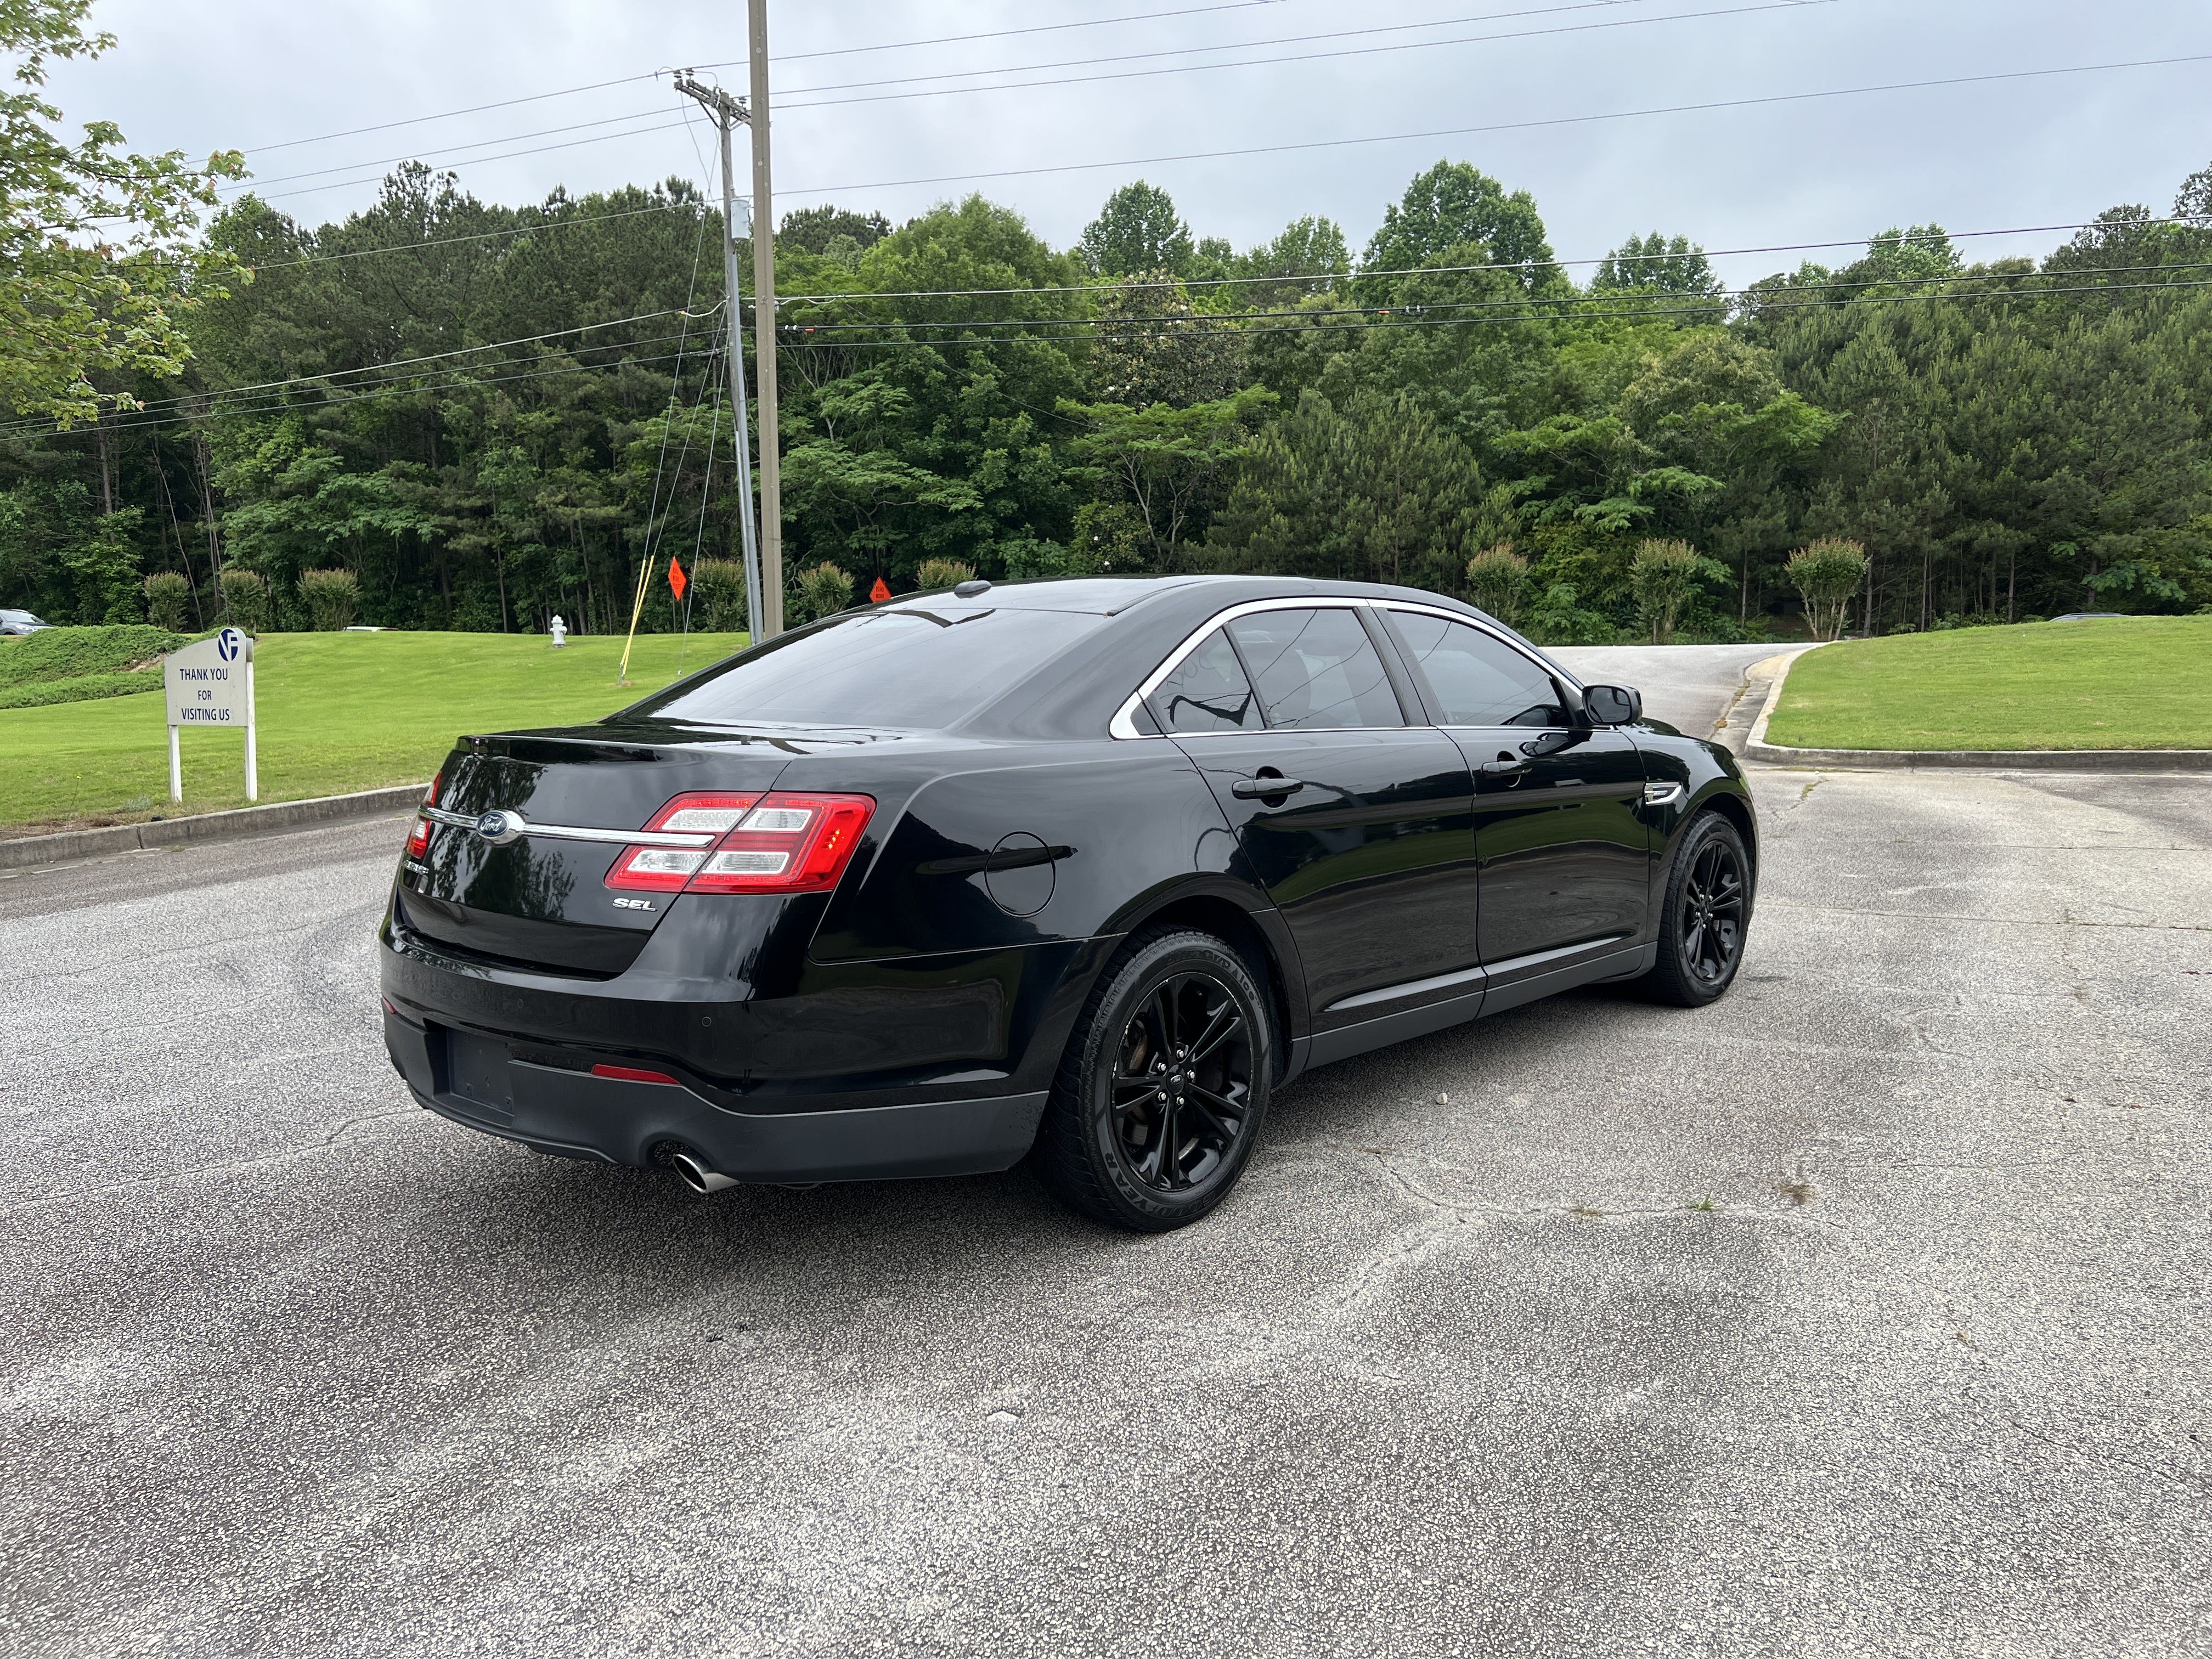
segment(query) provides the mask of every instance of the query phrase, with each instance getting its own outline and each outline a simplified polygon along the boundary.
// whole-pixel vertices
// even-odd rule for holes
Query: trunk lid
[[[610,978],[628,969],[666,911],[672,895],[629,895],[609,890],[605,879],[624,845],[527,835],[498,846],[464,826],[434,823],[422,856],[403,860],[397,903],[406,927],[458,951],[503,963],[562,973]],[[472,818],[494,811],[518,812],[531,824],[622,830],[640,829],[672,796],[689,792],[768,793],[793,757],[787,744],[744,733],[658,733],[626,740],[601,727],[469,738],[455,748],[442,771],[438,806]]]

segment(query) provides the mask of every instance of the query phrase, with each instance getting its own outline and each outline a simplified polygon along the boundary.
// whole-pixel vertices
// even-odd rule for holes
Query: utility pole
[[[701,103],[719,129],[725,229],[724,248],[726,349],[732,400],[736,415],[735,441],[740,485],[740,520],[748,599],[748,627],[753,643],[781,632],[781,605],[772,615],[766,610],[763,562],[756,533],[742,345],[732,139],[732,129],[749,119],[745,102],[717,87],[708,86],[686,71],[676,75],[676,89]],[[763,437],[773,432],[767,402],[763,403]],[[773,445],[764,441],[762,457],[764,481]],[[775,590],[781,595],[780,574]]]
[[[749,46],[755,226],[754,236],[757,356],[759,384],[761,531],[766,625],[763,638],[782,632],[784,593],[781,524],[780,447],[776,361],[776,292],[775,274],[767,0],[748,0]]]

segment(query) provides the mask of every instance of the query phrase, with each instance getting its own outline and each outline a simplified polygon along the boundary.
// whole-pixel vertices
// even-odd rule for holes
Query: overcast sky
[[[825,200],[902,219],[974,188],[1017,208],[1055,246],[1072,242],[1111,188],[1140,176],[1168,188],[1196,231],[1249,246],[1308,212],[1338,219],[1357,250],[1413,173],[1441,156],[1468,160],[1537,198],[1562,258],[1595,258],[1638,230],[1681,232],[1716,250],[1863,236],[1889,225],[1938,221],[1955,232],[2074,222],[2120,201],[2166,210],[2184,176],[2212,163],[2212,61],[1615,119],[1571,118],[1881,85],[2212,53],[2212,7],[2197,0],[1273,0],[1194,9],[1173,0],[941,0],[771,5],[777,212]],[[264,196],[310,224],[368,205],[389,160],[410,155],[453,168],[478,198],[512,204],[702,171],[712,150],[658,69],[707,63],[742,91],[744,0],[101,0],[94,15],[122,44],[96,66],[61,66],[52,85],[70,119],[114,118],[136,149],[244,148]],[[1218,159],[1145,158],[1539,122],[1565,123]],[[2047,250],[2061,235],[1975,240],[1972,257]],[[1721,259],[1735,281],[1796,264],[1796,252]],[[1137,75],[1182,64],[1318,53],[1307,60]],[[513,100],[532,100],[370,132],[348,131]],[[909,183],[1074,163],[1106,165],[1018,176]],[[1010,90],[948,91],[994,80],[1063,82]],[[997,32],[953,46],[906,43]]]

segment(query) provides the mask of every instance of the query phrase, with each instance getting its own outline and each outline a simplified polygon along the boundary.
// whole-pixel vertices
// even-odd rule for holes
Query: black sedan
[[[1249,1157],[1273,1092],[1310,1068],[1595,981],[1633,981],[1659,1000],[1694,1007],[1723,994],[1738,970],[1755,889],[1757,830],[1743,776],[1728,751],[1644,718],[1634,690],[1582,684],[1512,631],[1466,605],[1410,588],[1277,579],[1205,576],[963,585],[834,616],[727,659],[592,726],[467,738],[448,757],[405,847],[380,939],[386,1044],[421,1103],[459,1123],[561,1156],[674,1170],[696,1188],[1000,1171],[1027,1156],[1064,1199],[1099,1218],[1139,1230],[1187,1224],[1221,1200]]]

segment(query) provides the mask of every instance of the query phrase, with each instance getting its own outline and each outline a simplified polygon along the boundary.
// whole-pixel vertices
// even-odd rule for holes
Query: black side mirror
[[[1594,685],[1584,688],[1583,702],[1586,711],[1592,723],[1603,727],[1631,724],[1642,717],[1643,702],[1640,693],[1634,689],[1611,685]]]

